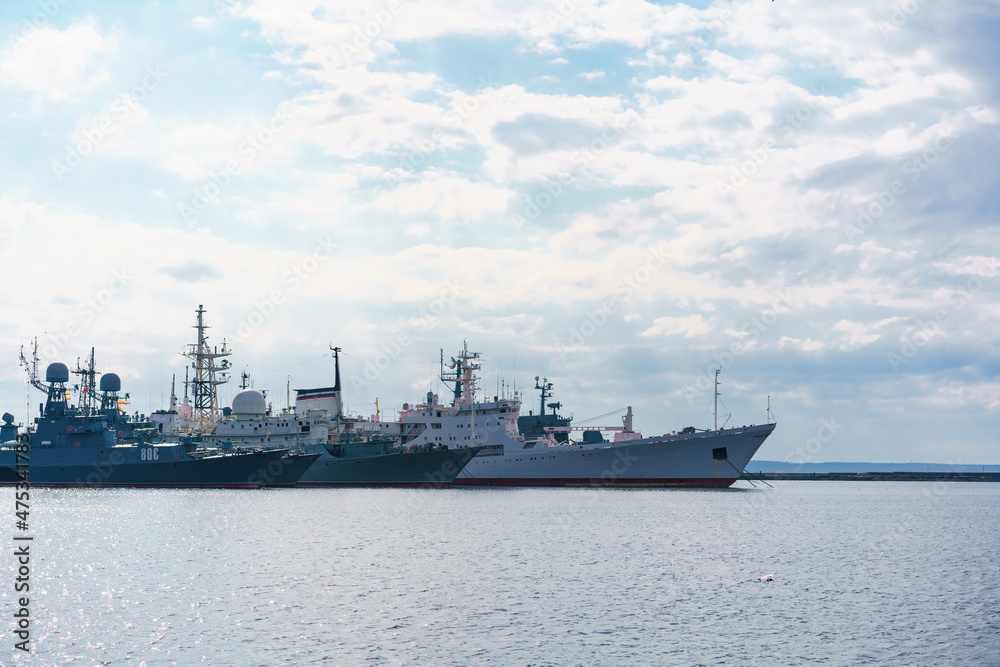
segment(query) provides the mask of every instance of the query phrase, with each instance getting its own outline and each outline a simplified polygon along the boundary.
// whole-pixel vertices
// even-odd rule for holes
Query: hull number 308
[[[158,460],[159,457],[158,452],[158,448],[141,448],[141,459],[145,461],[147,460],[149,461]]]

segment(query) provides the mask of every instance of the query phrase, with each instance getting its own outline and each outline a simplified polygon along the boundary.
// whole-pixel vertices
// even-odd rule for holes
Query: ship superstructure
[[[447,486],[480,449],[476,440],[420,437],[421,426],[403,421],[402,416],[410,407],[405,405],[400,421],[382,421],[377,414],[368,419],[347,415],[344,409],[340,371],[340,347],[330,347],[334,360],[335,377],[333,386],[296,390],[295,412],[299,414],[318,413],[329,415],[329,442],[325,448],[327,452],[305,474],[299,484],[317,486]]]
[[[130,415],[125,408],[129,405],[129,393],[121,394],[121,380],[117,374],[98,371],[95,364],[95,350],[92,346],[87,362],[77,359],[76,369],[68,372],[81,378],[79,382],[66,385],[67,404],[80,416],[90,416],[101,415],[105,417],[119,444],[153,443],[162,441],[158,427],[143,414],[136,412]],[[29,384],[46,393],[50,389],[38,379],[38,355],[36,338],[30,359],[21,351],[20,363],[28,374]],[[75,405],[70,402],[75,391],[77,399]]]
[[[500,486],[727,487],[745,476],[745,467],[776,426],[772,423],[731,428],[717,428],[701,431],[691,428],[654,437],[645,437],[634,429],[632,408],[628,407],[621,426],[599,427],[575,427],[557,413],[560,403],[545,403],[551,396],[552,382],[536,377],[536,387],[542,393],[540,415],[515,416],[516,431],[498,429],[487,433],[481,450],[456,478],[453,484],[459,486]],[[472,402],[467,409],[474,413],[487,413],[494,404]],[[546,406],[553,411],[546,415]]]
[[[518,419],[518,429],[525,439],[535,439],[546,435],[546,429],[554,427],[567,427],[573,419],[559,416],[556,411],[563,406],[560,402],[547,403],[548,399],[552,397],[551,391],[554,385],[545,378],[535,376],[535,389],[540,391],[539,414],[535,415],[531,410],[528,415],[521,415]],[[565,443],[568,439],[566,432],[561,430],[552,432],[557,442]],[[546,408],[550,408],[551,412],[546,413]]]
[[[175,389],[176,376],[172,376],[169,408],[157,410],[150,415],[150,419],[156,426],[164,438],[176,440],[181,433],[188,433],[192,432],[194,410],[188,395],[188,369],[186,366],[184,383],[185,391],[183,401],[178,401]]]
[[[478,398],[477,371],[481,370],[481,353],[470,351],[466,342],[461,351],[446,364],[442,349],[440,378],[454,394],[450,403],[441,403],[438,395],[428,390],[424,402],[412,404],[404,403],[395,420],[382,420],[377,414],[368,418],[343,416],[339,381],[332,387],[308,390],[297,390],[296,406],[310,406],[340,412],[338,432],[341,437],[356,437],[377,436],[394,440],[403,447],[411,449],[434,446],[459,447],[484,447],[479,456],[487,455],[490,449],[514,444],[522,439],[518,431],[518,417],[520,409],[519,394]]]
[[[286,408],[276,413],[268,406],[264,393],[245,385],[233,398],[231,407],[224,408],[222,417],[216,423],[212,431],[202,436],[204,442],[227,446],[286,447],[296,451],[317,452],[326,447],[330,437],[331,417],[327,410]]]
[[[231,353],[223,343],[222,351],[188,355],[196,361],[191,365],[195,375],[206,379],[187,382],[194,389],[195,399],[187,414],[187,395],[183,405],[179,405],[172,389],[170,409],[156,412],[151,417],[169,441],[187,437],[204,445],[223,449],[247,447],[265,450],[286,449],[297,455],[315,457],[299,481],[300,485],[327,486],[446,486],[479,449],[468,445],[450,447],[442,444],[402,445],[399,438],[380,434],[376,430],[354,427],[361,419],[345,417],[341,390],[339,349],[331,346],[335,367],[334,386],[311,389],[296,389],[296,404],[275,412],[263,392],[250,387],[246,372],[242,376],[241,391],[235,395],[231,404],[216,413],[218,403],[216,387],[228,380],[229,362],[215,364],[214,359]],[[204,309],[198,306],[198,343],[191,346],[192,351],[205,350]],[[208,368],[199,372],[198,365]]]

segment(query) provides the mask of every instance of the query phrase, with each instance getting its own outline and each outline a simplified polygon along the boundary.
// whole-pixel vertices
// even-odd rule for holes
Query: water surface
[[[32,656],[18,655],[12,634],[0,649],[2,664],[99,664],[555,665],[936,664],[995,664],[1000,651],[1000,485],[965,483],[775,482],[775,489],[683,490],[464,489],[430,490],[360,489],[212,490],[32,490]],[[8,555],[2,597],[9,615],[13,608],[14,557]],[[761,584],[756,577],[770,572],[775,581]]]

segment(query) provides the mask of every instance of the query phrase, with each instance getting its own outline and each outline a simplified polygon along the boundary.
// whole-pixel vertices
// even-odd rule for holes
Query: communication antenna
[[[20,356],[20,364],[27,373],[29,384],[44,392],[48,393],[48,387],[39,380],[38,367],[39,362],[38,351],[38,342],[36,336],[32,343],[32,352],[30,362],[25,356],[24,346],[21,347]]]
[[[715,371],[715,389],[714,412],[714,430],[718,432],[718,407],[719,387],[720,383],[719,380],[719,376],[721,372],[721,367]]]

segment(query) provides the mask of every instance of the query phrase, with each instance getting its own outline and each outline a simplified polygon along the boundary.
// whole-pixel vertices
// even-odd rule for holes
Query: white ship
[[[424,403],[403,405],[397,421],[384,421],[377,418],[347,420],[343,427],[348,431],[389,436],[407,448],[434,445],[482,447],[454,480],[453,486],[506,486],[727,487],[746,475],[744,468],[775,427],[774,423],[719,429],[705,430],[689,429],[648,438],[633,429],[633,413],[629,406],[621,427],[570,427],[568,419],[545,414],[546,391],[552,384],[543,383],[541,418],[534,416],[520,417],[520,394],[477,400],[476,371],[481,369],[479,353],[469,353],[467,344],[446,370],[442,359],[441,379],[455,388],[452,403],[443,405],[436,394],[429,392]],[[326,390],[298,393],[296,408],[326,409],[335,414],[339,407],[339,394]],[[540,434],[530,424],[542,424]],[[579,442],[569,436],[580,434]],[[560,404],[547,404],[555,410]]]
[[[223,417],[217,421],[213,433],[203,435],[203,440],[217,445],[229,443],[236,446],[264,448],[283,447],[297,451],[313,453],[324,453],[330,437],[331,417],[326,410],[307,410],[283,409],[276,413],[266,404],[264,393],[251,388],[244,388],[233,397],[231,409],[223,409]]]
[[[461,486],[688,487],[728,487],[741,478],[746,478],[745,467],[775,427],[774,423],[702,432],[675,433],[646,438],[631,429],[632,412],[630,407],[612,441],[604,440],[602,432],[610,429],[587,429],[592,433],[601,433],[601,440],[558,443],[552,435],[534,440],[527,440],[514,446],[486,447],[470,462],[452,484]]]
[[[461,486],[618,487],[729,487],[739,478],[747,479],[745,467],[775,427],[775,423],[718,429],[718,372],[716,378],[716,416],[714,429],[698,431],[692,427],[659,436],[645,438],[633,428],[632,407],[628,407],[620,427],[571,427],[568,420],[554,413],[561,405],[557,403],[546,404],[547,392],[553,386],[545,380],[535,388],[542,390],[540,414],[519,417],[520,441],[494,446],[492,441],[468,464],[452,485]],[[545,414],[546,405],[554,410],[550,416]],[[575,431],[581,434],[580,440],[571,439]]]

